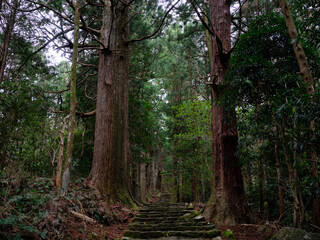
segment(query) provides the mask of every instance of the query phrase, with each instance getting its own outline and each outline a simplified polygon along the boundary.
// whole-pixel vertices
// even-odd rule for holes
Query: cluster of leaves
[[[211,136],[211,129],[210,125],[211,113],[210,108],[211,110],[211,102],[204,100],[198,100],[190,101],[190,100],[184,102],[178,106],[173,106],[173,108],[176,112],[174,120],[175,124],[179,126],[181,131],[174,136],[180,140],[190,141],[188,142],[197,141],[201,141],[199,140],[210,142]]]
[[[55,195],[51,179],[43,178],[39,178],[35,181],[31,185],[27,186],[27,180],[22,179],[18,180],[14,180],[5,178],[0,178],[0,183],[2,186],[2,191],[0,192],[0,196],[2,203],[0,206],[1,211],[0,220],[0,234],[6,234],[3,236],[13,236],[17,239],[23,239],[26,237],[33,237],[34,239],[45,238],[48,232],[48,231],[39,227],[46,217],[46,207],[49,202]]]

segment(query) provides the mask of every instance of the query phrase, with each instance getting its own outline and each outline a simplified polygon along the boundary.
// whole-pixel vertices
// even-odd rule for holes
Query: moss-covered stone
[[[221,235],[221,231],[216,229],[213,225],[206,222],[200,214],[200,212],[187,210],[185,206],[177,204],[171,204],[164,203],[160,204],[147,204],[147,207],[143,209],[137,217],[130,223],[129,228],[130,231],[125,232],[124,237],[135,239],[165,239],[169,237],[172,239],[180,238],[195,239],[204,239],[202,238],[211,239]]]
[[[194,212],[184,214],[184,215],[179,217],[178,219],[185,220],[192,219],[200,215],[201,213],[197,211],[192,211]]]
[[[167,236],[167,233],[166,232],[158,231],[149,231],[147,232],[140,232],[140,238],[143,239],[154,239]]]
[[[205,232],[204,236],[207,238],[213,238],[217,237],[221,235],[221,231],[219,229],[215,229],[210,231]]]
[[[129,194],[130,193],[121,193],[123,194],[118,194],[118,200],[123,203],[123,204],[129,208],[133,209],[134,210],[139,210],[138,206],[135,203],[132,198]]]
[[[140,231],[125,231],[124,233],[124,237],[133,238],[140,238]]]
[[[303,230],[294,228],[286,227],[285,227],[281,229],[272,237],[272,240],[302,240],[306,239],[311,240],[320,240],[320,234],[313,233],[309,233]]]
[[[228,229],[221,234],[231,240],[236,240],[236,238],[233,232],[231,231],[233,230]]]

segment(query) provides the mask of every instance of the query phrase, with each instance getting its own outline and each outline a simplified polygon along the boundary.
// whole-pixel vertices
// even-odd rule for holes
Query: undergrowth
[[[22,239],[106,239],[108,235],[105,227],[115,224],[120,224],[127,221],[134,216],[134,212],[126,208],[123,204],[118,204],[111,206],[100,199],[84,184],[84,179],[77,180],[71,188],[67,197],[58,197],[52,179],[46,178],[37,178],[33,182],[21,179],[0,178],[0,239],[13,239],[17,240]],[[72,210],[81,216],[85,216],[95,221],[95,224],[89,223],[82,219],[72,214]]]

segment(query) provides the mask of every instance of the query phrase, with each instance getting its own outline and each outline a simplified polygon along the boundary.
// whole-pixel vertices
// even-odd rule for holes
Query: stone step
[[[196,226],[184,225],[169,225],[171,226],[165,225],[131,225],[129,226],[129,230],[134,231],[164,231],[168,230],[183,231],[206,231],[211,230],[216,228],[212,225],[208,224],[209,225],[200,225]]]
[[[186,214],[194,212],[191,210],[182,210],[180,211],[140,211],[140,213],[136,216],[153,216],[157,217],[154,215],[166,215],[166,216],[170,215],[174,216],[178,215],[180,216]]]
[[[206,223],[204,219],[200,218],[202,219],[197,220],[197,221],[193,219],[179,220],[178,218],[177,220],[173,219],[160,219],[162,220],[156,219],[151,219],[143,220],[143,221],[134,219],[133,218],[132,223],[138,223],[147,225],[150,224],[178,224],[183,223],[185,222],[190,224],[191,225],[195,225],[193,224],[201,222]]]
[[[165,196],[168,200],[163,199],[160,203],[154,204],[156,203],[145,204],[138,215],[132,221],[129,226],[129,230],[125,231],[123,240],[136,239],[134,240],[143,239],[158,239],[169,240],[180,239],[178,240],[188,239],[197,240],[212,239],[221,235],[221,231],[217,229],[213,225],[206,222],[203,216],[199,215],[200,213],[195,211],[191,208],[187,207],[183,204],[175,204],[169,203],[169,195]]]
[[[133,221],[131,222],[151,222],[155,221],[159,222],[170,221],[174,221],[178,220],[179,216],[164,216],[160,217],[155,217],[157,218],[149,217],[135,217]]]
[[[148,208],[144,208],[140,210],[140,213],[159,213],[170,212],[168,213],[175,212],[189,212],[194,210],[191,208],[170,208],[166,209],[160,208],[154,208],[146,209]]]
[[[187,206],[183,203],[144,203],[144,206],[153,206],[151,207],[158,206]]]
[[[124,236],[125,237],[136,239],[155,239],[163,237],[173,237],[171,236],[178,237],[199,238],[213,238],[221,235],[221,231],[217,229],[213,229],[215,230],[205,231],[144,231],[146,232],[138,231],[125,231]]]
[[[156,238],[156,240],[221,240],[220,236],[213,238],[197,238],[191,237],[193,238],[187,237],[182,237],[173,236],[169,237],[164,237]],[[121,240],[143,240],[140,238],[136,238],[122,237]],[[153,240],[155,240],[154,238]]]
[[[166,227],[177,226],[179,227],[184,226],[200,226],[213,225],[204,221],[200,222],[188,221],[183,221],[181,222],[175,222],[174,224],[170,223],[159,223],[153,224],[137,222],[138,223],[130,223],[129,227],[130,226],[134,227],[135,226],[162,226]]]

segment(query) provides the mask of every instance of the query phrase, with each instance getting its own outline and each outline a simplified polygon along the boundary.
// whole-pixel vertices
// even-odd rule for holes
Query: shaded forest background
[[[278,2],[266,0],[231,1],[231,41],[233,48],[224,81],[215,87],[226,89],[223,94],[213,101],[211,95],[214,88],[210,52],[210,34],[199,17],[210,26],[210,1],[124,1],[128,6],[121,1],[60,1],[0,0],[0,194],[1,200],[0,226],[30,226],[31,230],[38,234],[43,230],[40,223],[46,219],[45,211],[35,217],[32,208],[40,209],[61,194],[75,196],[75,191],[87,191],[92,187],[97,190],[98,197],[113,204],[120,202],[134,209],[140,203],[151,199],[159,192],[171,192],[173,201],[184,202],[207,203],[214,189],[212,182],[216,175],[213,169],[212,124],[212,104],[235,110],[239,140],[236,153],[242,172],[247,212],[247,223],[270,222],[278,226],[294,226],[310,231],[320,231],[320,225],[319,130],[320,106],[319,102],[320,66],[320,2],[311,0],[293,0],[289,2],[298,32],[296,39],[290,39],[285,21]],[[115,189],[100,184],[101,178],[94,169],[95,134],[99,133],[96,121],[99,77],[112,71],[102,69],[101,57],[119,51],[124,53],[115,53],[114,72],[127,80],[117,83],[127,95],[127,117],[120,113],[125,106],[114,109],[119,115],[118,121],[127,123],[112,132],[114,138],[124,139],[122,149],[117,150],[125,160],[115,160],[115,165],[121,165],[114,179],[120,176],[123,181],[114,180],[120,186]],[[302,43],[313,78],[311,93],[306,90],[309,86],[302,77],[292,45],[298,42]],[[116,27],[110,27],[115,31],[116,45],[106,42],[101,33],[112,34],[104,31],[109,25],[102,20],[113,14],[123,29],[127,28],[127,37]],[[53,194],[47,194],[50,190],[61,187],[62,177],[70,167],[71,189]],[[72,60],[72,54],[75,50],[75,10],[79,11],[80,16],[77,58]],[[75,120],[71,157],[65,157],[68,148],[71,119]],[[72,86],[76,88],[75,118],[68,117],[72,100]],[[96,213],[85,213],[100,222],[111,223]],[[76,65],[76,83],[70,83],[72,63]],[[121,59],[127,59],[128,73],[122,72]],[[109,2],[118,7],[111,14],[106,7]],[[234,121],[233,116],[223,116],[227,125]],[[109,94],[117,104],[124,97]],[[120,133],[120,129],[128,129],[128,137],[125,132]],[[234,169],[224,169],[232,174]]]

